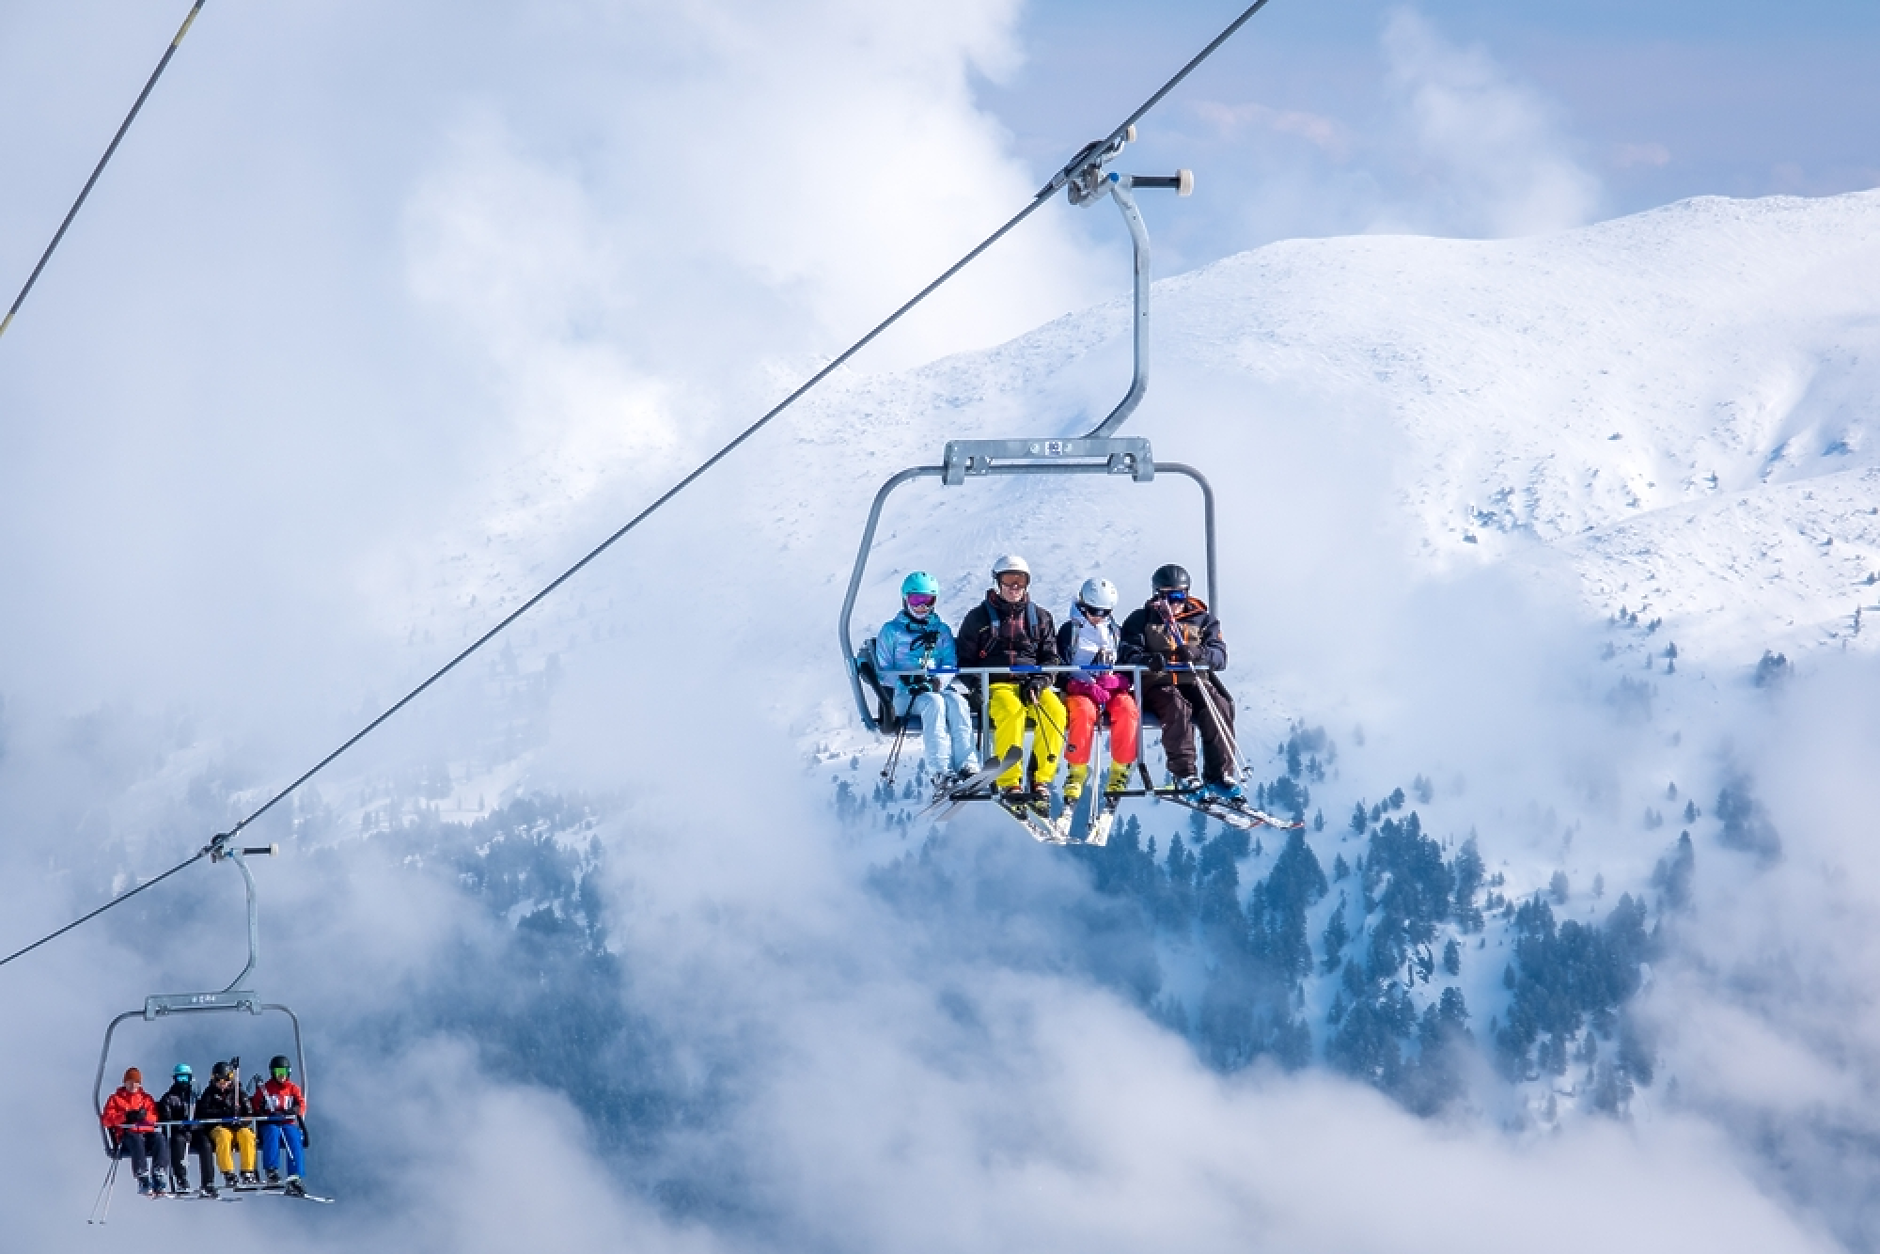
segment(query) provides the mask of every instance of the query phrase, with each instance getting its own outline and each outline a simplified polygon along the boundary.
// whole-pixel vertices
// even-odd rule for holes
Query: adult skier
[[[993,726],[995,755],[1001,758],[1023,743],[1029,712],[1035,725],[1029,785],[1025,781],[1026,762],[1021,759],[994,781],[1008,809],[1031,809],[1041,816],[1048,814],[1048,789],[1057,772],[1066,730],[1066,709],[1046,674],[1006,671],[986,675],[986,709]],[[1059,655],[1052,616],[1029,599],[1030,567],[1021,555],[1000,557],[991,567],[995,585],[965,617],[956,636],[961,667],[1037,667],[1058,665]]]
[[[251,1099],[252,1111],[263,1124],[261,1136],[261,1163],[268,1185],[284,1184],[284,1192],[292,1195],[305,1194],[301,1179],[304,1169],[304,1122],[306,1103],[304,1092],[292,1081],[290,1061],[283,1055],[275,1055],[270,1062],[271,1078],[257,1086]],[[288,1173],[284,1181],[280,1171],[283,1143],[286,1147]]]
[[[196,1118],[205,1130],[225,1187],[234,1188],[241,1184],[257,1185],[260,1179],[256,1173],[257,1143],[237,1082],[237,1077],[233,1063],[217,1061],[212,1069],[211,1083],[196,1103]],[[237,1177],[234,1151],[239,1151],[241,1176]],[[214,1196],[213,1190],[205,1187],[205,1195]],[[210,1179],[205,1168],[205,1186]]]
[[[171,1163],[171,1191],[179,1196],[191,1192],[188,1170],[188,1160],[193,1147],[197,1157],[206,1196],[214,1196],[211,1149],[209,1139],[201,1129],[192,1126],[197,1099],[192,1070],[187,1063],[178,1063],[173,1072],[173,1084],[156,1102],[161,1121],[166,1125]]]
[[[910,711],[921,720],[925,769],[938,790],[981,769],[967,700],[951,675],[932,672],[952,670],[959,666],[955,638],[937,611],[939,583],[925,571],[914,571],[902,581],[902,611],[882,626],[876,637],[874,664],[879,675],[892,671],[912,671],[924,673],[899,676],[894,685],[894,714],[905,719]]]
[[[1190,595],[1190,576],[1182,566],[1171,564],[1157,568],[1152,577],[1152,598],[1141,608],[1131,613],[1122,626],[1120,657],[1125,664],[1145,665],[1152,671],[1144,680],[1143,705],[1161,721],[1161,741],[1175,791],[1195,794],[1199,800],[1241,805],[1246,802],[1245,792],[1234,778],[1233,700],[1217,676],[1227,667],[1227,651],[1218,620],[1200,599]],[[1198,729],[1202,743],[1202,778],[1195,775],[1194,734]],[[1204,674],[1188,669],[1197,665],[1208,667]]]
[[[130,1067],[124,1074],[122,1085],[107,1100],[101,1113],[101,1122],[108,1131],[117,1155],[130,1154],[140,1194],[160,1197],[168,1192],[169,1150],[168,1139],[158,1127],[159,1113],[155,1103],[144,1090],[140,1068]]]
[[[1128,673],[1114,671],[1120,652],[1121,635],[1113,614],[1120,598],[1114,583],[1099,577],[1085,581],[1056,640],[1062,664],[1082,668],[1064,676],[1065,703],[1068,718],[1067,775],[1063,793],[1067,808],[1081,797],[1088,775],[1100,714],[1109,718],[1111,767],[1104,785],[1106,794],[1123,791],[1137,755],[1139,715]]]

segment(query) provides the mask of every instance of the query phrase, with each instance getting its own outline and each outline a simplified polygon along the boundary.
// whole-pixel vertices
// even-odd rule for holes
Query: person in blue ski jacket
[[[902,582],[902,612],[882,626],[875,639],[875,672],[885,679],[894,671],[924,672],[894,678],[894,714],[903,719],[911,712],[921,719],[924,767],[938,788],[978,772],[980,767],[971,717],[966,700],[950,673],[958,666],[955,637],[937,612],[939,584],[925,571],[914,571]]]

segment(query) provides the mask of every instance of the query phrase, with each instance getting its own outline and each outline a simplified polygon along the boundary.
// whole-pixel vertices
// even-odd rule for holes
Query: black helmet
[[[1172,589],[1187,592],[1191,585],[1190,575],[1182,566],[1170,563],[1159,567],[1154,573],[1151,581],[1153,591],[1157,593]]]
[[[211,1076],[212,1080],[218,1080],[230,1077],[234,1074],[229,1062],[223,1061],[218,1061],[213,1064]]]
[[[277,1054],[270,1061],[269,1068],[271,1071],[277,1069],[291,1069],[291,1065],[289,1059],[284,1055]]]

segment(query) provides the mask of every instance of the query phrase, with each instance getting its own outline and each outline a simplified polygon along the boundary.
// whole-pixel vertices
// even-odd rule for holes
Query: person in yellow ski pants
[[[1012,748],[1023,744],[1028,710],[1033,724],[1033,759],[1036,769],[1034,779],[1046,786],[1056,775],[1065,740],[1067,711],[1055,688],[1039,683],[1029,685],[1036,688],[1036,697],[1030,702],[1025,701],[1024,684],[1011,682],[995,682],[989,685],[988,714],[993,726],[995,760]],[[1024,777],[1026,762],[1022,759],[998,778],[995,785],[1001,790],[1019,788]]]

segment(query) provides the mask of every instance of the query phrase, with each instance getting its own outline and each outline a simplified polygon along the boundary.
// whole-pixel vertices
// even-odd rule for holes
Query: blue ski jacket
[[[904,610],[880,628],[875,641],[875,664],[878,674],[900,670],[917,670],[933,668],[952,669],[958,665],[956,643],[952,632],[936,613],[931,613],[924,622],[914,618]],[[910,687],[910,677],[902,676],[895,681],[902,687]],[[943,687],[952,680],[948,675],[933,686]]]

